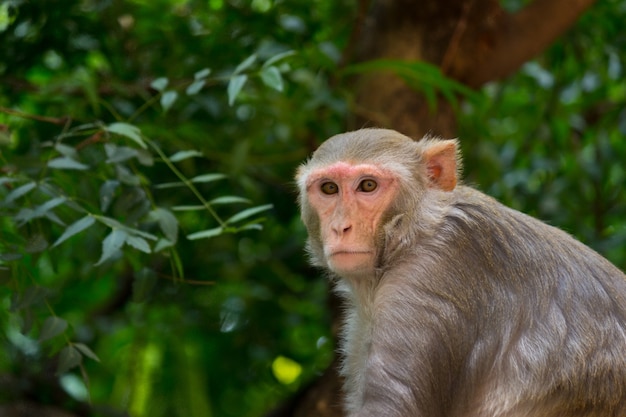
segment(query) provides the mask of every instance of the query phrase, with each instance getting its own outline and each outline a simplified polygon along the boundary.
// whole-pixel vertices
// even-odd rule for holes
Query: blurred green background
[[[262,416],[320,374],[332,360],[334,347],[325,276],[307,265],[303,247],[306,234],[299,220],[292,177],[296,168],[322,140],[345,129],[353,102],[350,87],[337,73],[357,12],[354,0],[205,0],[65,0],[23,1],[0,1],[0,304],[0,408],[19,403],[47,404],[77,415],[130,416]],[[626,79],[626,0],[599,1],[558,42],[507,80],[488,84],[457,109],[466,180],[506,204],[565,229],[626,270]]]

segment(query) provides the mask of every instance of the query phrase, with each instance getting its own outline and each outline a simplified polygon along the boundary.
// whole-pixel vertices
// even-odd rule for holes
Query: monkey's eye
[[[369,179],[367,179],[362,181],[359,185],[359,190],[365,192],[373,192],[377,187],[377,182],[373,180]]]
[[[326,182],[321,185],[321,191],[325,194],[329,195],[334,194],[338,192],[338,187],[335,183],[331,182]]]

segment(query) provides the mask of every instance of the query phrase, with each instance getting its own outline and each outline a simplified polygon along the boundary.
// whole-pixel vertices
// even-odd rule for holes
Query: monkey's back
[[[483,382],[470,390],[481,399],[474,404],[469,397],[463,407],[476,408],[477,414],[502,416],[533,415],[533,410],[541,410],[540,416],[626,416],[626,276],[604,258],[566,233],[503,205],[473,188],[458,186],[436,237],[446,243],[429,249],[438,251],[437,261],[453,267],[454,275],[439,277],[444,282],[436,296],[455,306],[460,316],[471,317],[465,324],[474,328],[476,338],[467,345],[467,359],[461,369],[462,379]],[[491,363],[488,371],[472,364]],[[433,266],[432,275],[444,269],[440,266]]]

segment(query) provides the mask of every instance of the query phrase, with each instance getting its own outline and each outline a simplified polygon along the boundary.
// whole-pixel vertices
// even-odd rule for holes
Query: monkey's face
[[[376,239],[381,220],[396,195],[398,187],[398,180],[391,171],[379,166],[368,164],[352,164],[344,162],[337,163],[310,171],[304,181],[307,202],[319,219],[319,235],[322,242],[324,259],[329,269],[343,277],[370,274],[374,271],[378,251]]]

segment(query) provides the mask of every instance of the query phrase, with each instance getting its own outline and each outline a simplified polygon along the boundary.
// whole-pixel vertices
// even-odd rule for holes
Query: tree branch
[[[470,70],[462,77],[462,81],[473,87],[478,87],[489,81],[503,78],[509,75],[519,68],[522,64],[546,49],[552,42],[574,24],[581,14],[589,8],[596,0],[536,0],[530,4],[514,14],[503,13],[499,14],[499,33],[495,34],[495,40],[489,53],[485,54],[474,70]]]

